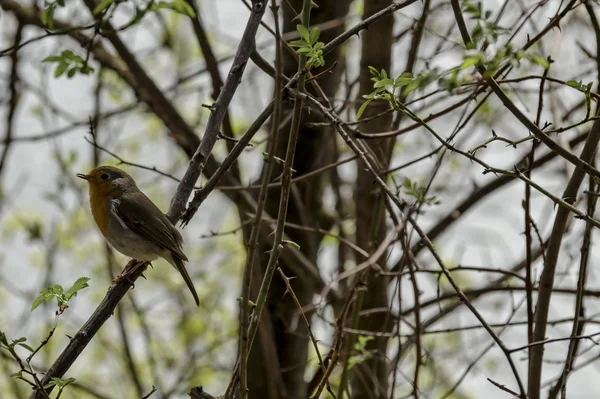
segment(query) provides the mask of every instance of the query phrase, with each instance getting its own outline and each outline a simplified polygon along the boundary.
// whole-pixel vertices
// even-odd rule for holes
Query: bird
[[[182,276],[193,296],[198,307],[200,302],[196,289],[184,265],[188,260],[183,251],[183,240],[180,233],[161,210],[138,188],[134,179],[126,172],[116,167],[110,166],[98,166],[86,174],[78,173],[76,176],[87,181],[89,188],[89,199],[92,216],[100,231],[111,246],[119,252],[134,259],[125,268],[121,276],[117,277],[116,282],[123,276],[132,272],[131,265],[136,264],[140,265],[161,258],[170,263]]]

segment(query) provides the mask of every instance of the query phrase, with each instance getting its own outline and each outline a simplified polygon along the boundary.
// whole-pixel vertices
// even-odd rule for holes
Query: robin
[[[165,215],[144,193],[140,191],[132,177],[121,169],[110,166],[101,166],[92,170],[87,174],[77,174],[78,177],[87,181],[89,185],[89,192],[90,204],[93,217],[98,227],[110,245],[121,253],[134,259],[125,268],[121,277],[132,272],[131,265],[141,265],[159,258],[163,258],[176,268],[182,276],[199,307],[199,299],[195,288],[184,264],[188,259],[182,249],[183,240],[181,235]]]

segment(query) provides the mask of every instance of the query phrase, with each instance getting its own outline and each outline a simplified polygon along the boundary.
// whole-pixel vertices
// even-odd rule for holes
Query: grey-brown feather
[[[159,256],[163,257],[179,271],[192,294],[197,305],[199,306],[199,297],[192,281],[185,267],[184,261],[189,261],[182,249],[183,239],[179,232],[162,212],[147,196],[140,191],[133,191],[127,193],[120,198],[114,200],[114,208],[115,216],[132,232],[147,239],[159,248],[165,250],[166,254],[160,254]]]
[[[181,235],[159,208],[144,194],[140,191],[128,193],[120,198],[116,207],[117,214],[130,229],[147,238],[163,248],[168,250],[176,257],[184,261],[188,260],[182,249],[183,240]]]

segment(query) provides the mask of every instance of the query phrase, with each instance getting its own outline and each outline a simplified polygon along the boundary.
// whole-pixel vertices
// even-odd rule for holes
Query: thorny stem
[[[240,327],[240,368],[239,372],[240,380],[240,398],[245,399],[248,393],[247,378],[247,366],[250,346],[249,337],[249,307],[251,280],[256,259],[256,252],[258,245],[258,238],[261,227],[263,212],[266,202],[269,184],[274,164],[274,159],[278,141],[279,126],[281,117],[281,104],[282,100],[281,79],[277,78],[282,72],[281,37],[279,25],[277,0],[271,0],[271,10],[273,14],[275,29],[276,77],[274,81],[274,107],[269,146],[265,170],[263,174],[256,212],[253,221],[248,244],[248,250],[243,278],[242,293],[242,301]]]
[[[300,128],[303,100],[298,97],[295,101],[289,139],[286,152],[282,175],[281,193],[276,228],[273,240],[273,244],[258,295],[255,309],[248,328],[247,349],[242,355],[246,357],[251,348],[265,305],[271,282],[276,269],[283,238],[288,204],[291,188],[291,183],[295,151]],[[306,70],[306,54],[299,54],[297,89],[300,93],[305,93]],[[303,0],[302,23],[308,29],[310,21],[311,0]],[[227,389],[225,396],[227,398],[231,397],[236,385],[236,375],[238,371],[239,362],[234,370],[232,380]],[[273,150],[268,156],[273,156]]]

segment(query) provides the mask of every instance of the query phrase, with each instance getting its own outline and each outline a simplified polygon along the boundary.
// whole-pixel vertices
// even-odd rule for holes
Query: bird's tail
[[[172,264],[179,272],[182,276],[185,282],[192,294],[198,307],[199,305],[199,298],[197,292],[193,283],[185,267],[183,260],[174,255],[171,256],[173,261]]]

